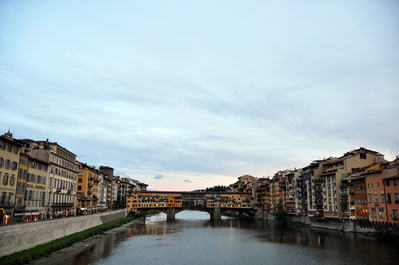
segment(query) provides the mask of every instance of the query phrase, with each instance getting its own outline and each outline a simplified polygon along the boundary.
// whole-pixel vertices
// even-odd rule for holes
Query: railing
[[[93,199],[89,197],[78,197],[78,200],[89,201]]]
[[[73,205],[73,203],[54,203],[53,202],[52,207],[72,207]]]
[[[3,208],[4,207],[5,209],[5,207],[9,208],[10,207],[14,207],[14,202],[0,202],[0,207]]]
[[[18,206],[14,209],[17,211],[24,211],[26,208],[26,206]]]

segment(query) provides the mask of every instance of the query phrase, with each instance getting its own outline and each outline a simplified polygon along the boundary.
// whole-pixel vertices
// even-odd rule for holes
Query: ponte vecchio
[[[208,212],[211,219],[221,219],[222,214],[229,212],[240,214],[244,214],[253,217],[256,213],[256,209],[254,209],[254,199],[251,193],[246,193],[226,192],[222,193],[214,192],[184,192],[162,191],[139,191],[141,192],[130,193],[127,197],[127,208],[130,212],[134,213],[153,210],[162,212],[167,215],[167,220],[174,220],[177,213],[186,210],[196,210]]]

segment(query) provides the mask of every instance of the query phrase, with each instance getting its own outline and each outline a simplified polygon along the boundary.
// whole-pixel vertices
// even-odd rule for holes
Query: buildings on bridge
[[[254,216],[254,203],[252,193],[232,192],[185,192],[163,191],[141,191],[139,192],[131,192],[127,198],[127,209],[131,212],[146,211],[151,210],[160,211],[166,213],[168,219],[174,219],[176,213],[185,210],[198,210],[210,212],[211,218],[220,219],[223,212],[241,213],[244,211],[251,212]]]

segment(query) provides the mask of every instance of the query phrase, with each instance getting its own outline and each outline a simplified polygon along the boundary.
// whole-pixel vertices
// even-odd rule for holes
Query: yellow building
[[[79,168],[78,169],[78,176],[76,205],[78,210],[78,214],[83,214],[94,213],[98,211],[99,191],[100,174],[100,170],[97,169],[93,166],[89,166],[78,161]]]
[[[48,163],[31,157],[29,159],[28,174],[26,180],[26,185],[25,202],[26,208],[24,212],[23,219],[24,222],[38,221],[44,219],[47,215],[47,209],[45,203],[47,183],[48,173]]]
[[[12,135],[9,131],[0,137],[0,205],[0,224],[7,224],[13,222],[14,209],[16,196],[16,187],[18,172],[21,148],[23,145],[21,142],[13,138],[12,139]]]
[[[133,212],[133,213],[137,212],[138,200],[138,194],[137,192],[129,191],[126,196],[126,207],[127,211]]]
[[[17,180],[16,195],[15,207],[14,216],[14,222],[23,222],[24,218],[24,212],[26,209],[25,199],[26,189],[27,180],[28,176],[29,164],[29,155],[26,154],[22,151],[20,154],[20,159],[18,176]]]

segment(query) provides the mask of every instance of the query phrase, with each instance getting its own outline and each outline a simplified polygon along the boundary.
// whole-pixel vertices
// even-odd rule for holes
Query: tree
[[[288,222],[288,215],[284,208],[282,204],[282,202],[279,202],[276,209],[273,214],[274,214],[275,218],[276,221],[281,224],[284,224]]]

